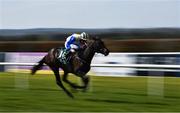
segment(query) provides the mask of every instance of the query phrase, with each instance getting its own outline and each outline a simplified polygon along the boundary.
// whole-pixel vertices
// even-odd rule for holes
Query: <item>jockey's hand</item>
[[[83,45],[87,46],[87,40],[83,40],[79,43],[81,43],[81,45]]]
[[[80,43],[83,44],[87,43],[87,41],[82,39],[81,38]]]

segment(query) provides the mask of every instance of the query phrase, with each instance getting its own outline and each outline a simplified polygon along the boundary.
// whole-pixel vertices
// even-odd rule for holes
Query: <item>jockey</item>
[[[82,34],[75,34],[75,33],[68,37],[67,38],[65,42],[65,46],[66,50],[70,50],[70,52],[75,53],[77,49],[78,50],[81,46],[81,41],[86,42],[87,38],[88,38],[88,34],[87,34],[84,32],[80,33]]]
[[[65,42],[65,46],[66,50],[70,50],[70,51],[66,56],[66,61],[71,55],[73,56],[75,61],[78,61],[78,63],[74,65],[76,65],[75,67],[79,67],[77,65],[79,65],[79,66],[82,65],[81,59],[78,57],[79,56],[75,54],[77,50],[79,50],[82,46],[84,43],[85,45],[88,37],[88,36],[89,35],[84,32],[80,33],[82,34],[77,34],[75,33],[68,37],[67,38]],[[79,70],[76,68],[74,68],[75,73],[77,71]]]

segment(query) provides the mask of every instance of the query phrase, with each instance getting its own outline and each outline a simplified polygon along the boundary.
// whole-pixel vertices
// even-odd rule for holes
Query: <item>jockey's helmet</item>
[[[81,35],[81,39],[83,40],[87,40],[88,36],[88,34],[84,32],[83,32],[79,35]]]

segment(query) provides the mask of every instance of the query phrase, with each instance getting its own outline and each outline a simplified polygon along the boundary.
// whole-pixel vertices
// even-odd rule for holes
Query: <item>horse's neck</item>
[[[95,54],[94,48],[93,47],[93,43],[90,43],[88,47],[84,50],[83,56],[83,60],[84,60],[89,64],[91,64],[91,62]]]

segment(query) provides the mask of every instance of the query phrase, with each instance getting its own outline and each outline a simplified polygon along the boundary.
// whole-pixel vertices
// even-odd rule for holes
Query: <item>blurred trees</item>
[[[0,30],[0,51],[47,51],[52,48],[55,47],[64,47],[64,42],[67,36],[71,35],[73,33],[80,33],[84,31],[90,34],[91,37],[96,36],[97,36],[103,39],[108,48],[113,52],[161,52],[159,51],[166,52],[173,52],[180,51],[180,29],[176,28],[161,28],[159,29],[38,29],[16,30]]]

